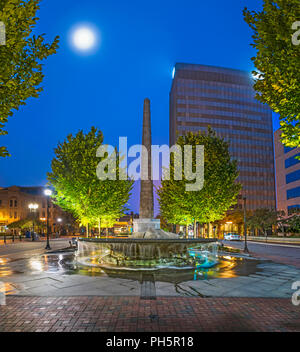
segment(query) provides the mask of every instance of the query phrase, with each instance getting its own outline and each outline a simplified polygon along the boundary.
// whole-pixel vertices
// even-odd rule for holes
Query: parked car
[[[224,236],[224,240],[233,241],[241,241],[242,239],[241,235],[240,235],[237,233],[225,233]]]

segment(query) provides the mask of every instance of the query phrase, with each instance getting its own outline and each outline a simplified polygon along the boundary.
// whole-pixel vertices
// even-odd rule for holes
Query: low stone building
[[[11,186],[9,187],[0,187],[0,233],[8,232],[7,226],[12,223],[20,220],[24,220],[30,218],[34,215],[35,219],[46,223],[47,219],[47,198],[44,193],[45,187],[33,187]],[[70,215],[57,206],[49,199],[49,224],[51,231],[57,231],[55,230],[69,224],[71,220]],[[36,203],[38,207],[33,215],[30,211],[29,204]]]

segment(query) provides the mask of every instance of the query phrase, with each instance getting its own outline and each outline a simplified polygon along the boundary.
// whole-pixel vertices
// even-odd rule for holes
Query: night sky
[[[11,117],[7,126],[8,136],[1,137],[1,145],[6,145],[12,156],[8,158],[0,158],[0,186],[20,185],[27,186],[42,185],[46,184],[46,172],[49,171],[54,147],[70,133],[76,133],[80,128],[87,132],[92,125],[100,128],[104,132],[105,143],[117,145],[119,136],[128,136],[128,145],[141,143],[143,99],[148,96],[151,100],[152,116],[152,144],[169,144],[169,91],[171,86],[173,65],[177,62],[195,63],[221,66],[251,71],[254,67],[250,59],[255,53],[251,46],[251,30],[243,20],[242,11],[245,6],[257,10],[261,8],[262,0],[240,0],[180,1],[173,0],[131,1],[117,0],[113,1],[85,0],[43,0],[38,15],[40,20],[36,29],[36,33],[46,33],[49,40],[53,39],[56,35],[60,35],[60,47],[57,54],[50,57],[45,61],[43,86],[44,90],[38,99],[29,99],[26,105]],[[70,44],[69,36],[71,28],[82,23],[88,23],[96,27],[100,34],[100,44],[95,52],[88,55],[79,53]],[[137,210],[137,205],[135,200],[131,205],[133,210]],[[274,128],[278,128],[278,121],[274,117]]]

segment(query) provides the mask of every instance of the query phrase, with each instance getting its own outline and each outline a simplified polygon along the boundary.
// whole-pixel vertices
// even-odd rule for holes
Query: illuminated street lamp
[[[49,189],[45,189],[44,194],[46,195],[47,199],[47,221],[46,225],[47,233],[47,243],[45,249],[49,250],[51,249],[49,241],[49,198],[52,194],[52,191]]]
[[[28,206],[31,212],[32,211],[36,211],[37,207],[38,209],[38,204],[34,203],[30,203]]]
[[[35,213],[38,208],[38,204],[36,203],[30,203],[28,206],[28,207],[30,210],[30,212]],[[34,219],[33,217],[32,223],[33,235],[34,233]]]

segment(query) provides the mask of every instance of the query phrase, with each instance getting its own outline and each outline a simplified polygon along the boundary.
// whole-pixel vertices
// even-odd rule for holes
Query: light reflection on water
[[[36,256],[32,258],[26,259],[25,258],[12,261],[1,258],[0,267],[0,277],[10,276],[10,275],[23,273],[30,274],[46,272],[67,275],[80,274],[78,275],[99,276],[107,275],[109,276],[140,281],[141,275],[148,271],[143,269],[128,271],[121,268],[111,267],[84,266],[78,264],[75,260],[74,253],[61,253],[57,254],[53,253],[48,255]],[[171,267],[159,269],[151,271],[157,281],[163,281],[176,283],[193,280],[204,280],[216,278],[230,278],[240,276],[245,276],[260,271],[255,267],[260,261],[243,259],[227,255],[219,258],[219,263],[210,268],[204,268],[200,267],[192,268],[184,268],[176,269]],[[95,258],[91,260],[97,265],[97,259]]]

